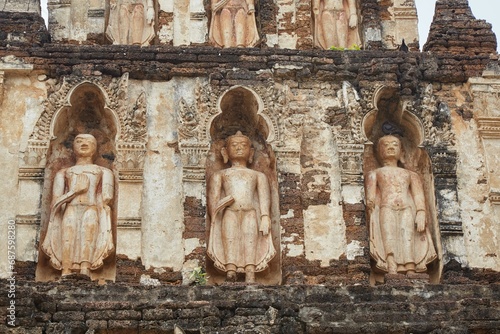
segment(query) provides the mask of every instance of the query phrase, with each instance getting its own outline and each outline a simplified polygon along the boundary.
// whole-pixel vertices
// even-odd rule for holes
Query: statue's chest
[[[66,171],[66,179],[70,185],[73,185],[76,181],[79,175],[85,175],[89,178],[90,184],[97,184],[102,176],[102,170],[95,165],[79,166],[78,165],[70,168]]]

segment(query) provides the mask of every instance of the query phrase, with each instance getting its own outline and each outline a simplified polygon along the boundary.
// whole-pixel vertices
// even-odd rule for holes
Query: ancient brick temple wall
[[[436,12],[429,32],[428,39],[423,48],[423,51],[440,52],[476,54],[484,53],[489,54],[496,49],[497,42],[495,34],[492,32],[490,24],[483,20],[475,20],[467,0],[454,0],[450,1],[437,1],[436,8]],[[449,19],[453,16],[453,20]]]
[[[383,50],[382,41],[370,43],[364,51],[332,51],[312,50],[309,23],[310,3],[296,0],[296,18],[284,17],[279,25],[274,18],[278,9],[272,0],[260,0],[260,29],[267,34],[296,32],[298,50],[272,48],[220,49],[208,46],[174,47],[165,45],[148,47],[49,43],[49,38],[40,17],[1,12],[0,55],[9,66],[2,77],[4,105],[1,124],[15,139],[20,128],[33,127],[47,97],[56,90],[65,76],[90,78],[107,83],[127,75],[134,98],[143,87],[154,87],[150,113],[148,153],[156,159],[174,161],[177,167],[175,180],[182,184],[181,146],[177,140],[167,141],[162,134],[176,127],[173,104],[179,100],[164,97],[182,95],[193,102],[195,88],[206,85],[219,93],[236,85],[271,88],[284,87],[289,115],[305,116],[296,127],[303,127],[298,151],[278,156],[278,165],[287,159],[294,160],[286,168],[278,167],[280,214],[282,286],[229,286],[187,287],[190,266],[148,265],[134,244],[120,243],[117,248],[134,254],[129,257],[118,252],[116,282],[103,286],[84,280],[34,283],[39,224],[18,224],[19,235],[25,233],[15,266],[16,274],[16,333],[172,333],[176,323],[190,333],[424,333],[433,331],[455,333],[499,333],[499,272],[480,268],[493,268],[496,263],[495,233],[482,230],[487,223],[495,227],[496,217],[488,198],[486,170],[479,151],[470,153],[469,144],[479,144],[476,119],[478,110],[467,81],[497,67],[496,41],[489,25],[483,21],[473,20],[465,0],[440,0],[425,53]],[[414,113],[424,108],[427,98],[436,112],[427,123],[434,137],[453,132],[460,138],[458,146],[424,144],[432,160],[444,252],[444,268],[440,285],[427,285],[420,281],[388,280],[385,286],[368,287],[370,268],[368,230],[362,193],[361,172],[350,185],[340,178],[341,163],[338,156],[323,156],[336,150],[334,132],[349,125],[350,119],[335,102],[320,111],[317,100],[334,100],[343,88],[346,81],[360,94],[360,109],[364,112],[375,109],[368,98],[378,84],[394,89],[400,98],[412,102]],[[150,215],[149,220],[156,224],[147,231],[133,230],[138,239],[170,228],[173,221],[182,227],[178,240],[160,239],[160,245],[189,240],[197,241],[186,255],[182,246],[174,250],[184,261],[204,266],[206,257],[206,208],[203,197],[205,184],[200,182],[179,200],[175,218]],[[325,244],[319,255],[307,248],[307,218],[316,207],[326,207],[335,213],[318,223],[345,225],[345,245]],[[365,24],[380,30],[380,20],[386,20],[391,1],[364,0],[361,4]],[[0,150],[14,162],[3,169],[12,188],[5,191],[5,197],[22,198],[15,188],[19,143],[1,143]],[[5,318],[10,300],[4,293],[0,298],[0,317]],[[166,207],[165,193],[159,193],[152,211]],[[9,208],[0,214],[5,221],[15,217],[14,205],[7,204]],[[173,13],[161,12],[160,21],[170,25]],[[173,252],[168,247],[169,252],[150,252],[160,260]],[[14,94],[20,91],[30,97],[27,105]],[[359,252],[349,253],[346,245],[353,244]],[[2,281],[2,290],[9,290],[10,281]],[[214,98],[206,95],[199,106]],[[9,33],[23,31],[21,38]],[[171,174],[164,173],[161,178],[170,180]],[[265,103],[276,102],[272,94]],[[460,186],[460,201],[454,196]],[[151,178],[155,171],[145,170]],[[431,83],[433,91],[426,92]]]
[[[33,13],[24,13],[6,12],[0,11],[0,23],[2,27],[0,34],[0,46],[4,47],[18,45],[40,45],[50,41],[50,36],[47,32],[43,18],[39,14]]]
[[[174,333],[174,325],[180,326],[186,333],[281,333],[285,334],[366,333],[486,333],[491,334],[500,333],[500,285],[496,283],[485,285],[432,285],[369,287],[365,285],[337,287],[317,286],[250,287],[238,286],[214,287],[149,287],[117,284],[89,287],[87,283],[75,282],[35,284],[31,282],[16,282],[16,324],[20,327],[8,329],[4,324],[0,324],[0,331],[16,334],[27,333]],[[0,299],[0,315],[3,319],[7,313],[8,299],[3,293]],[[7,292],[9,282],[2,280],[2,290]]]
[[[489,55],[483,54],[475,55],[435,54],[379,51],[357,51],[337,52],[314,50],[307,51],[264,49],[242,49],[222,50],[210,47],[182,48],[164,47],[81,46],[48,44],[41,47],[10,47],[8,53],[34,65],[34,71],[44,71],[50,77],[69,75],[117,77],[129,72],[130,80],[167,81],[177,78],[210,78],[209,83],[224,90],[234,85],[254,86],[264,83],[271,79],[278,83],[289,85],[292,93],[288,106],[293,114],[307,114],[317,93],[327,83],[332,90],[340,89],[342,80],[347,80],[363,92],[367,92],[376,84],[381,82],[390,87],[400,87],[401,95],[420,100],[424,82],[441,84],[443,88],[435,92],[442,100],[453,104],[453,91],[448,88],[455,84],[461,84],[469,77],[480,76],[483,70],[491,60]],[[367,282],[369,273],[368,234],[363,203],[353,203],[343,202],[341,211],[346,225],[346,244],[356,239],[365,250],[364,254],[348,260],[343,254],[339,260],[333,260],[326,266],[315,260],[309,260],[304,256],[287,256],[283,248],[282,279],[284,283],[323,284]],[[315,162],[314,153],[303,151],[300,158],[300,167],[304,173],[283,172],[278,176],[280,195],[282,237],[287,239],[291,248],[304,242],[304,218],[302,212],[310,207],[331,204],[331,187],[308,189],[307,185],[317,177],[327,176],[324,166]],[[181,284],[180,271],[166,268],[168,273],[156,273],[152,270],[147,271],[140,261],[120,257],[118,263],[117,282],[139,282],[141,275],[145,274],[166,284]],[[187,196],[184,202],[184,239],[197,238],[203,243],[205,239],[205,208],[200,199]],[[322,130],[306,124],[308,134],[304,140],[313,140],[330,126],[337,126],[346,123],[345,116],[332,113],[325,121]],[[18,263],[18,274],[33,279],[35,265]],[[205,247],[197,247],[186,259],[204,263]],[[295,212],[293,216],[286,216],[289,211]],[[451,258],[455,251],[450,249]]]

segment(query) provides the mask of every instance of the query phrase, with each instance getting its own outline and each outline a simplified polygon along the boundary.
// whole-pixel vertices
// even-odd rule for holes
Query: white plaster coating
[[[331,206],[322,205],[310,206],[304,213],[304,241],[306,258],[311,261],[320,260],[322,268],[328,266],[330,260],[336,259],[338,260],[345,250],[345,227],[343,223],[341,214]]]
[[[27,180],[19,180],[18,189],[19,189],[18,196],[18,210],[17,214],[22,215],[34,215],[39,213],[40,201],[40,196],[42,189],[41,181]]]
[[[34,224],[30,225],[26,225],[16,224],[16,232],[17,236],[16,241],[16,261],[36,261],[38,256],[38,252],[34,246],[36,245],[38,240],[39,226]]]
[[[157,34],[160,42],[160,44],[166,44],[170,43],[173,39],[173,30],[171,25],[169,24],[161,26],[161,27]]]
[[[184,239],[184,254],[187,255],[191,254],[194,250],[202,245],[199,238],[194,238]]]
[[[142,183],[130,183],[121,181],[123,182],[119,182],[118,210],[118,218],[135,217],[141,217],[141,207]]]
[[[356,257],[360,256],[364,256],[364,247],[363,247],[361,242],[357,240],[353,240],[347,245],[346,250],[346,255],[348,260],[355,260]]]
[[[160,286],[161,284],[159,280],[151,278],[150,275],[148,275],[143,274],[140,278],[140,283],[141,285],[150,286]]]
[[[499,215],[494,215],[488,201],[484,201],[488,197],[489,185],[484,182],[487,178],[487,172],[485,164],[485,153],[479,139],[477,126],[474,120],[466,121],[456,114],[452,112],[453,128],[458,137],[456,146],[460,162],[457,164],[458,196],[464,233],[464,241],[465,251],[458,249],[448,249],[449,253],[456,254],[467,254],[466,262],[472,267],[500,270],[500,259],[492,255],[497,253],[494,239],[495,231],[494,226],[498,226]],[[449,247],[461,245],[456,243],[444,244]]]
[[[189,42],[191,43],[200,44],[205,42],[206,35],[208,34],[208,30],[207,28],[208,24],[207,21],[208,21],[206,17],[202,20],[191,20],[189,24]]]
[[[89,34],[99,34],[104,32],[105,28],[104,24],[106,20],[104,16],[99,17],[89,16],[89,11],[101,10],[104,12],[106,4],[104,0],[90,1],[73,1],[73,3],[63,4],[53,3],[49,2],[48,6],[49,26],[49,31],[53,41],[69,40],[73,40],[78,42],[82,42],[86,41]]]
[[[298,38],[296,34],[288,34],[282,33],[284,34],[279,35],[279,44],[280,48],[295,49],[297,45],[297,40]]]
[[[122,255],[126,256],[129,260],[138,260],[141,256],[141,233],[140,229],[123,228],[117,227],[117,240],[116,251],[117,255]]]
[[[343,202],[349,204],[354,204],[363,202],[364,198],[364,190],[363,186],[359,185],[352,185],[346,184],[348,185],[343,185],[342,190],[342,194]]]
[[[2,11],[9,12],[25,12],[41,14],[40,0],[14,0],[16,1],[8,0],[0,0],[0,7]]]
[[[194,197],[202,201],[201,202],[201,203],[204,207],[206,204],[206,187],[204,183],[200,182],[185,182],[183,186],[184,193],[186,197]]]
[[[205,10],[203,0],[190,0],[190,11],[193,12],[204,12]]]
[[[488,182],[490,186],[490,192],[500,192],[500,152],[500,139],[489,139],[483,138],[482,142],[485,152],[486,168],[488,175]]]
[[[153,267],[169,267],[179,271],[183,266],[184,254],[178,250],[183,249],[182,233],[184,228],[183,221],[183,209],[182,170],[179,156],[169,144],[175,138],[176,124],[174,112],[171,108],[174,104],[172,98],[175,94],[175,88],[177,84],[177,79],[164,83],[152,83],[146,91],[148,104],[147,113],[148,136],[147,154],[145,160],[144,175],[142,238],[142,260],[146,268]]]
[[[296,5],[295,1],[287,0],[277,0],[278,9],[277,18],[278,26],[278,30],[282,29],[286,29],[285,24],[295,24],[296,20]],[[281,48],[295,49],[297,42],[297,37],[295,32],[281,32],[277,37],[277,42],[269,41],[269,35],[267,36],[268,40],[268,45],[273,47],[275,43]],[[288,22],[288,18],[291,14],[291,22]],[[286,16],[287,21],[283,21]]]
[[[370,28],[365,29],[365,42],[370,41],[381,41],[382,37],[382,35],[380,29],[376,28],[368,27]]]
[[[287,251],[286,252],[286,256],[289,257],[296,257],[304,255],[304,246],[301,244],[287,244],[286,247]]]
[[[44,83],[42,83],[37,85],[41,91],[39,97],[31,99],[27,97],[26,100],[30,107],[30,112],[25,114],[23,121],[22,137],[20,138],[19,145],[19,152],[25,152],[28,144],[29,137],[31,134],[36,123],[40,117],[43,112],[43,101],[45,97],[41,94],[45,94],[45,90],[46,88]]]
[[[279,35],[277,34],[266,34],[266,44],[268,47],[272,47],[279,46]]]
[[[162,274],[166,272],[167,271],[163,268],[154,268],[154,270],[153,270],[155,273]]]
[[[303,66],[291,65],[285,65],[278,63],[277,63],[272,67],[275,69],[281,69],[298,70],[303,69]]]
[[[189,35],[190,37],[190,11],[189,0],[176,0],[174,5],[173,40],[173,46],[190,45]]]
[[[295,241],[299,240],[299,235],[295,233],[293,233],[289,235],[291,236],[283,236],[282,235],[281,240],[283,244],[288,243],[297,242]],[[282,246],[285,248],[286,248],[286,246]]]
[[[452,190],[448,189],[443,189],[439,191],[441,200],[440,203],[440,208],[442,216],[447,218],[449,220],[460,221],[460,208],[458,204],[455,200],[456,192]]]
[[[173,12],[174,10],[174,4],[175,0],[158,0],[159,7],[162,11],[169,12]]]
[[[394,49],[398,48],[404,38],[406,44],[420,41],[419,40],[418,33],[418,22],[416,8],[414,3],[410,2],[399,3],[396,1],[393,6],[389,7],[388,11],[390,15],[390,19],[381,21],[382,30],[380,39],[372,39],[375,40],[382,40],[384,47],[388,49]],[[377,36],[369,36],[373,38]]]
[[[442,243],[443,249],[448,250],[452,250],[454,253],[448,252],[444,252],[443,257],[443,263],[447,263],[452,259],[460,263],[463,267],[467,267],[468,265],[466,250],[466,248],[464,244],[464,240],[463,236],[456,235],[458,236],[450,236],[442,239]]]
[[[3,84],[4,98],[0,108],[2,116],[0,120],[0,168],[2,175],[0,203],[0,231],[5,231],[0,234],[0,277],[5,278],[9,276],[7,242],[9,221],[14,221],[16,216],[21,210],[27,213],[34,214],[38,212],[26,212],[36,210],[36,204],[30,204],[28,209],[21,209],[21,203],[26,203],[26,196],[33,198],[32,194],[28,194],[19,191],[18,173],[19,159],[19,148],[27,125],[34,115],[38,115],[43,107],[41,103],[42,99],[46,94],[45,89],[45,84],[38,82],[36,78],[19,72],[6,70]],[[16,249],[20,258],[32,260],[36,253],[34,240],[36,239],[36,228],[16,226]],[[37,187],[27,186],[31,191]]]
[[[278,156],[277,162],[278,170],[283,173],[301,174],[301,169],[300,162],[297,160],[295,163],[290,161],[280,160]]]

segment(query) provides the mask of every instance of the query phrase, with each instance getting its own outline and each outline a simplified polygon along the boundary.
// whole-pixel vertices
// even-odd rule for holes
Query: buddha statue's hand
[[[77,177],[75,187],[74,189],[75,193],[83,193],[87,191],[90,185],[90,181],[87,175],[83,174],[78,174]]]
[[[369,214],[371,215],[375,207],[375,203],[373,201],[369,200],[368,199],[366,206]]]
[[[417,211],[417,215],[416,216],[415,221],[417,232],[421,232],[420,233],[425,231],[426,224],[426,220],[425,211],[419,210],[421,211]]]
[[[353,29],[357,27],[358,23],[358,16],[355,14],[351,14],[349,18],[349,28]]]
[[[259,231],[263,233],[263,235],[268,235],[270,230],[271,222],[271,220],[269,216],[265,215],[264,214],[261,218],[259,229]]]

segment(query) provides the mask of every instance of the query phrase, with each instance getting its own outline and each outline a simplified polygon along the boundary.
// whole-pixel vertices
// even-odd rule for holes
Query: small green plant
[[[207,283],[207,278],[208,278],[207,274],[202,267],[195,267],[192,271],[190,276],[190,280],[192,280],[194,285],[206,285]]]
[[[337,51],[342,51],[351,50],[356,51],[361,50],[361,46],[356,44],[353,44],[352,46],[348,48],[332,46],[331,45],[330,50]]]

